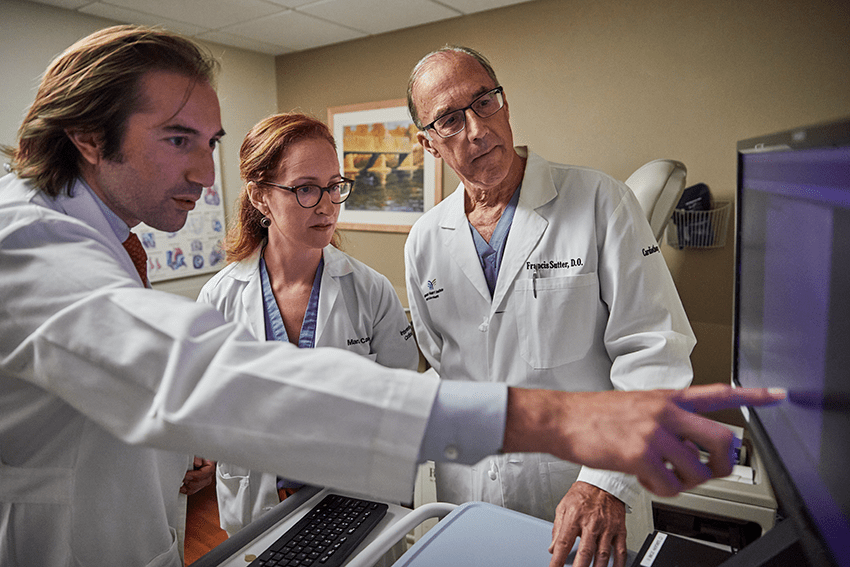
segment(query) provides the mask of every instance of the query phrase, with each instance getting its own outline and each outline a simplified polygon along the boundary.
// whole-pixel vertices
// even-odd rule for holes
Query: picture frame
[[[148,280],[153,283],[215,272],[221,269],[225,264],[225,256],[221,246],[226,230],[222,187],[221,180],[220,149],[217,145],[213,153],[215,172],[215,181],[213,186],[204,188],[201,197],[189,213],[185,225],[177,232],[166,232],[155,229],[143,223],[139,224],[132,229],[138,236],[148,256]]]
[[[442,199],[442,162],[423,149],[416,139],[417,129],[408,113],[405,99],[357,104],[328,108],[328,124],[335,138],[343,176],[355,180],[355,187],[347,201],[342,204],[337,227],[341,229],[386,232],[408,232],[417,219]]]

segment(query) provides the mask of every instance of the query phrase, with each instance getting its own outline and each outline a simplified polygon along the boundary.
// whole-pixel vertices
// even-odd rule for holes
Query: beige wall
[[[325,118],[327,107],[404,97],[409,70],[424,53],[450,42],[474,46],[490,58],[505,89],[517,144],[528,144],[548,160],[596,167],[622,180],[646,161],[662,157],[680,159],[689,167],[688,183],[706,182],[717,199],[733,199],[735,184],[735,145],[737,140],[850,114],[850,43],[847,30],[850,9],[844,1],[693,0],[689,1],[541,0],[444,22],[277,58],[278,106],[281,111],[297,109]],[[733,239],[731,229],[726,247],[716,251],[663,249],[700,342],[693,356],[699,382],[728,381],[731,349]],[[348,252],[387,274],[398,289],[403,289],[402,249],[405,236],[348,231]],[[454,190],[458,179],[446,169],[444,194]]]
[[[0,74],[2,78],[2,103],[0,107],[0,144],[10,145],[14,143],[18,127],[35,94],[41,76],[51,60],[77,40],[99,29],[114,24],[109,21],[35,3],[3,0],[0,9]],[[245,132],[259,120],[276,110],[275,62],[274,57],[214,44],[206,44],[222,63],[218,86],[224,130],[229,133],[221,142],[222,169],[222,183],[225,193],[225,210],[229,217],[232,208],[232,203],[239,191],[238,150]],[[155,284],[156,288],[184,295],[194,299],[209,275],[179,279]]]

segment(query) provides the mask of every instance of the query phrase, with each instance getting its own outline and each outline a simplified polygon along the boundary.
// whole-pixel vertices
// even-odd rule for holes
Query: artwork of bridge
[[[401,126],[389,131],[384,124],[359,124],[353,129],[346,125],[343,136],[343,176],[355,179],[360,175],[364,174],[373,176],[383,184],[391,172],[410,175],[415,171],[423,169],[424,159],[423,149],[416,139],[416,127],[411,123],[408,127]]]

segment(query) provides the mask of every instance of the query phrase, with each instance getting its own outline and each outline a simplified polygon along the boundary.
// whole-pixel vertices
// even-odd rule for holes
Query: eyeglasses
[[[260,182],[260,183],[289,191],[295,194],[298,204],[304,208],[312,208],[318,205],[322,198],[324,192],[328,193],[333,204],[341,204],[349,197],[353,188],[355,181],[343,177],[343,180],[332,184],[326,187],[320,187],[316,185],[304,185],[293,187],[285,186],[265,181]]]
[[[453,136],[464,130],[466,123],[466,110],[471,109],[479,118],[486,118],[492,116],[504,106],[503,88],[498,86],[477,98],[467,107],[443,115],[424,127],[423,130],[433,129],[440,137],[447,138]]]

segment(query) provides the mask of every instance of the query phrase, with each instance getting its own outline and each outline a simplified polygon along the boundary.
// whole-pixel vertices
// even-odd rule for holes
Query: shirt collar
[[[112,209],[108,207],[82,178],[79,178],[79,182],[75,187],[81,187],[90,193],[101,210],[109,225],[113,232],[120,242],[124,242],[129,236],[130,228]]]

